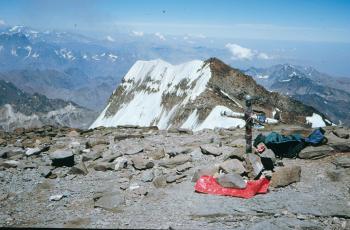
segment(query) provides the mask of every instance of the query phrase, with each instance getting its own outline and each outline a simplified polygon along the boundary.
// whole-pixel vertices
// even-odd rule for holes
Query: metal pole
[[[246,109],[244,114],[244,118],[246,122],[245,129],[246,148],[246,153],[252,153],[252,129],[253,125],[252,112],[252,99],[250,95],[246,95],[245,99],[246,101]]]

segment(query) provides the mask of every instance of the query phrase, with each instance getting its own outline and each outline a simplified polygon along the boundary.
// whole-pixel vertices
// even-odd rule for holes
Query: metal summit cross
[[[252,105],[252,101],[256,98],[246,94],[245,99],[246,109],[244,113],[244,116],[243,114],[231,113],[227,111],[225,111],[221,114],[224,116],[236,118],[242,118],[246,121],[245,128],[246,150],[246,153],[252,153],[252,131],[254,123],[255,122],[259,124],[261,124],[262,123],[258,120],[256,115],[253,115]],[[269,123],[267,119],[264,123]]]

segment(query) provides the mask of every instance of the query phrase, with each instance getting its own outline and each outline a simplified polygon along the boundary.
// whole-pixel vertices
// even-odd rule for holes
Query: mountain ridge
[[[243,127],[245,123],[242,119],[223,117],[219,114],[224,111],[240,113],[244,112],[244,96],[248,94],[261,97],[254,104],[254,108],[263,112],[272,120],[276,110],[280,110],[284,122],[290,123],[295,122],[306,124],[306,117],[312,117],[315,113],[321,117],[325,124],[330,122],[325,116],[313,108],[305,105],[298,101],[276,93],[267,91],[264,87],[257,84],[253,78],[236,69],[232,68],[216,58],[211,58],[205,61],[193,61],[178,65],[173,65],[159,59],[148,61],[139,61],[134,64],[110,98],[108,104],[90,128],[101,126],[134,125],[147,126],[156,125],[161,129],[178,127],[196,130],[211,128],[218,124],[224,127],[236,126]],[[209,119],[215,120],[214,124],[210,124]]]

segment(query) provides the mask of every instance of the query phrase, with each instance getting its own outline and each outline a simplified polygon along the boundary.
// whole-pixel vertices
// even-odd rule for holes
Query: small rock
[[[106,192],[106,193],[98,195],[99,196],[94,197],[95,203],[94,201],[94,205],[95,209],[97,207],[104,209],[108,211],[118,211],[122,208],[120,207],[125,204],[125,200],[123,195],[119,192]]]
[[[91,148],[91,150],[92,152],[101,153],[101,156],[103,152],[106,151],[107,147],[108,149],[108,146],[103,144],[98,144],[100,145],[96,145]]]
[[[127,183],[123,183],[125,184],[121,184],[120,187],[119,185],[120,189],[125,190],[129,188],[129,185]]]
[[[188,162],[184,164],[177,167],[176,168],[176,172],[177,174],[181,174],[191,168],[192,168],[192,164]]]
[[[220,169],[221,169],[226,173],[235,173],[242,174],[247,170],[244,167],[242,162],[236,159],[232,159],[225,161],[219,165]]]
[[[50,154],[50,157],[52,161],[52,165],[57,167],[64,166],[72,167],[74,164],[74,156],[71,150],[57,150]]]
[[[325,145],[321,145],[323,146],[316,146],[318,147],[310,146],[309,146],[305,148],[299,153],[298,157],[302,159],[317,159],[325,157],[330,155],[334,150],[332,147]]]
[[[245,158],[246,164],[246,168],[248,172],[248,176],[250,179],[254,179],[258,177],[264,168],[262,163],[260,157],[255,154],[251,153],[248,154],[247,153]]]
[[[306,220],[307,218],[307,216],[301,214],[297,214],[296,218],[300,220]]]
[[[159,162],[159,165],[166,168],[175,168],[176,166],[184,164],[184,163],[192,161],[192,159],[190,155],[181,154],[181,155],[176,156],[172,158],[164,159]]]
[[[70,131],[67,135],[69,137],[77,137],[81,135],[75,130]]]
[[[178,133],[181,134],[186,134],[193,135],[193,131],[189,129],[179,128],[177,128]]]
[[[153,167],[154,165],[154,164],[151,160],[147,159],[145,159],[141,156],[136,156],[132,158],[132,162],[135,169],[142,170],[148,169]]]
[[[215,165],[213,166],[209,166],[201,168],[195,170],[194,174],[191,180],[191,182],[197,182],[198,179],[202,176],[213,176],[219,172],[219,165]]]
[[[57,195],[53,195],[49,197],[49,200],[52,201],[58,201],[62,199],[63,197],[67,197],[66,196],[65,194],[59,194]]]
[[[166,181],[167,183],[171,183],[175,182],[177,178],[176,179],[176,175],[170,175],[166,177]]]
[[[27,163],[21,167],[24,169],[34,169],[38,167],[37,164],[33,163]]]
[[[274,152],[270,149],[265,149],[265,151],[264,152],[260,154],[260,158],[262,163],[264,167],[264,169],[268,170],[272,170],[274,167],[275,161],[276,163],[276,158]]]
[[[347,130],[341,129],[337,129],[339,130],[334,130],[332,131],[337,137],[345,139],[349,139],[349,132]]]
[[[174,157],[181,154],[187,154],[191,152],[192,150],[191,148],[181,147],[174,147],[172,148],[168,148],[165,150],[166,152],[169,156],[170,157]]]
[[[91,151],[91,149],[85,149],[81,151],[84,153],[90,153]]]
[[[202,153],[206,155],[220,156],[222,153],[221,148],[210,144],[204,144],[206,145],[201,145],[200,148]]]
[[[88,171],[83,161],[80,162],[80,163],[74,166],[69,170],[68,174],[74,174],[83,175],[87,175],[88,173]]]
[[[6,148],[1,148],[0,153],[0,157],[3,158],[9,158],[13,160],[17,160],[12,158],[14,157],[21,156],[25,153],[24,152],[22,148],[4,147]]]
[[[182,181],[182,179],[186,177],[186,175],[179,175],[171,174],[166,177],[166,181],[167,183],[171,183],[175,182],[178,183]]]
[[[270,179],[272,178],[272,174],[273,172],[269,170],[266,171],[265,169],[262,173],[262,176],[263,174],[265,178]]]
[[[125,155],[132,155],[140,153],[144,151],[145,150],[141,147],[135,146],[136,147],[131,147],[126,150]]]
[[[137,184],[136,183],[132,184],[129,186],[129,190],[134,190],[139,188],[141,187]]]
[[[332,163],[336,165],[337,169],[339,167],[345,168],[349,168],[350,166],[350,157],[348,156],[341,156],[343,157],[339,157],[335,159]]]
[[[7,143],[5,142],[7,141],[1,138],[0,139],[0,146],[6,146]]]
[[[111,150],[107,150],[108,151],[104,151],[102,154],[102,159],[103,157],[102,161],[107,162],[111,162],[115,161],[118,158],[122,156],[122,153],[118,152],[113,152],[113,154]]]
[[[153,152],[150,153],[150,157],[155,160],[159,160],[165,157],[165,151],[163,147],[162,149],[158,149],[153,151]]]
[[[350,152],[350,142],[346,139],[341,138],[332,133],[326,133],[326,136],[328,140],[327,143],[327,145],[331,146],[336,152]]]
[[[235,148],[227,146],[224,146],[223,156],[223,160],[233,159],[244,160],[245,152],[243,149],[244,148]]]
[[[242,189],[246,188],[246,183],[242,177],[239,174],[235,173],[231,173],[229,174],[220,174],[216,179],[216,180],[221,186],[229,188],[237,188]]]
[[[127,168],[128,164],[128,159],[124,157],[120,157],[114,160],[115,165],[114,170],[118,171],[122,169]]]
[[[166,187],[167,183],[166,178],[165,176],[156,176],[153,180],[153,185],[157,188],[161,188]]]
[[[56,179],[58,177],[57,174],[51,173],[53,174],[51,174],[46,178],[52,179]]]
[[[272,177],[270,182],[270,186],[275,188],[282,187],[286,186],[292,183],[299,182],[300,180],[301,171],[301,167],[299,166],[286,166],[284,167],[279,167],[275,169],[275,172],[273,172]]]
[[[102,157],[102,153],[100,152],[96,152],[88,150],[90,151],[82,156],[82,161],[90,161],[90,160],[94,161]],[[84,150],[83,151],[84,153]]]
[[[152,170],[146,170],[148,171],[144,171],[141,176],[141,180],[144,182],[152,182],[154,178],[154,174]]]
[[[28,148],[26,152],[25,151],[25,155],[30,156],[40,154],[42,152],[48,151],[49,150],[49,146],[44,146],[40,148],[38,147],[32,148]]]
[[[139,187],[139,188],[133,190],[133,193],[140,196],[146,196],[148,193],[147,189],[143,187]]]
[[[93,167],[95,171],[101,171],[114,170],[114,165],[112,163],[104,162],[98,162],[93,166],[95,167]]]
[[[4,167],[5,168],[17,168],[20,164],[20,162],[18,161],[12,160],[9,160],[5,161],[1,163],[0,162],[0,166]]]
[[[74,141],[70,143],[69,146],[71,148],[76,148],[80,147],[80,142]]]
[[[41,175],[42,176],[46,178],[47,178],[52,174],[51,167],[45,166],[40,166],[39,169],[39,171]]]
[[[96,140],[90,140],[87,142],[86,143],[86,148],[92,148],[97,145],[109,145],[109,142],[103,139],[100,139]]]

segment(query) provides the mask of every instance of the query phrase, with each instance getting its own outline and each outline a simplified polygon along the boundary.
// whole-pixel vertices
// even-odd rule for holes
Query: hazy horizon
[[[155,36],[159,45],[171,44],[176,46],[201,46],[224,50],[231,55],[230,64],[237,68],[260,67],[266,67],[276,64],[288,63],[305,66],[311,66],[322,72],[335,76],[350,77],[350,67],[347,62],[350,58],[350,2],[346,1],[282,1],[264,1],[264,3],[255,0],[242,2],[238,1],[183,1],[170,2],[156,1],[96,1],[92,0],[54,1],[33,0],[25,1],[21,0],[15,1],[1,0],[0,5],[0,27],[22,25],[41,30],[57,30],[74,32],[98,39],[118,40],[119,34],[127,34],[141,40],[148,36]]]

